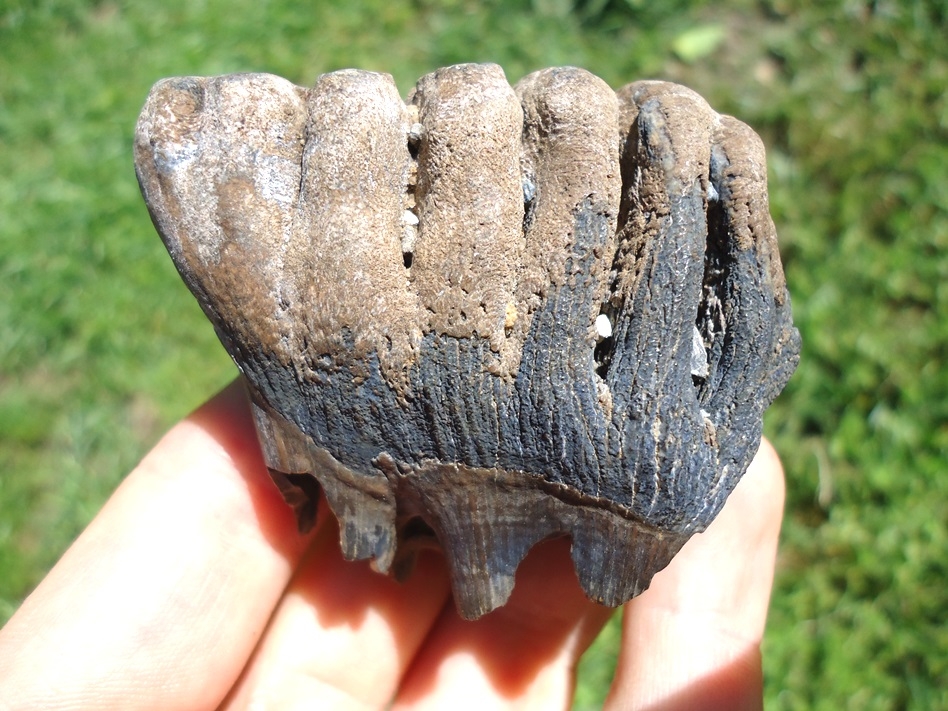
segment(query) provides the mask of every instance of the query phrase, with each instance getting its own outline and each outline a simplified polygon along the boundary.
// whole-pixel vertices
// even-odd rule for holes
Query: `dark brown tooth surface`
[[[493,351],[507,360],[519,350],[507,347],[505,328],[508,306],[512,304],[524,247],[522,229],[524,206],[519,161],[523,112],[499,65],[467,64],[441,69],[420,79],[412,96],[423,131],[418,151],[417,213],[419,218],[418,239],[412,269],[412,284],[429,316],[430,332],[451,338],[468,339],[476,336],[487,340]],[[498,368],[509,373],[511,364],[503,361]]]
[[[348,559],[371,559],[378,571],[407,575],[418,548],[438,543],[444,550],[460,615],[474,619],[506,603],[522,558],[540,539],[569,535],[578,580],[590,598],[615,607],[641,592],[692,535],[714,519],[758,448],[763,413],[797,366],[799,346],[768,206],[764,149],[749,127],[714,112],[699,95],[664,82],[634,82],[616,92],[585,70],[567,67],[536,71],[511,88],[499,66],[466,64],[442,69],[421,78],[405,105],[389,76],[349,69],[321,76],[311,90],[260,74],[162,80],[153,88],[138,122],[135,147],[136,171],[152,217],[182,277],[196,296],[246,380],[266,464],[304,531],[313,524],[320,490],[339,520],[342,551]]]

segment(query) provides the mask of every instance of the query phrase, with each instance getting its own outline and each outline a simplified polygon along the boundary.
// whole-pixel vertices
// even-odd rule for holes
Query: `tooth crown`
[[[389,76],[351,69],[325,74],[308,90],[267,74],[165,79],[154,86],[137,124],[135,166],[152,218],[182,276],[203,308],[247,381],[267,465],[304,528],[312,524],[319,488],[340,520],[343,551],[349,559],[372,558],[379,569],[405,575],[418,548],[436,539],[446,554],[461,615],[475,618],[506,602],[518,564],[534,542],[553,535],[569,534],[579,579],[590,598],[615,606],[644,590],[690,536],[711,523],[760,444],[762,413],[788,380],[798,361],[799,346],[768,206],[763,146],[748,126],[715,112],[691,90],[661,82],[635,82],[616,92],[580,68],[553,68],[530,74],[512,88],[496,65],[458,65],[424,76],[404,104]]]

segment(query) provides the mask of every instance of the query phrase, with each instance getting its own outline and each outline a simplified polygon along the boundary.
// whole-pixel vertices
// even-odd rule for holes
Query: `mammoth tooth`
[[[437,542],[445,551],[459,612],[473,619],[505,603],[520,561],[535,543],[550,536],[569,535],[579,582],[591,599],[615,606],[642,592],[690,536],[707,528],[746,469],[761,438],[762,414],[796,368],[799,346],[768,206],[763,146],[749,127],[715,112],[694,92],[669,83],[637,82],[614,92],[598,78],[578,68],[542,69],[511,87],[497,65],[459,65],[421,78],[405,104],[388,75],[348,70],[324,74],[310,90],[266,74],[167,79],[155,84],[138,122],[135,146],[136,173],[154,222],[184,280],[198,300],[247,382],[266,463],[302,528],[312,525],[320,490],[340,521],[342,550],[348,559],[372,559],[377,570],[406,575],[418,548]]]

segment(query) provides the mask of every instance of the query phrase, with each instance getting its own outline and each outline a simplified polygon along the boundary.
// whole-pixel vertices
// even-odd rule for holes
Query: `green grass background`
[[[767,430],[785,459],[790,497],[765,648],[766,698],[770,709],[948,709],[948,457],[948,7],[943,0],[904,2],[561,0],[470,1],[399,0],[192,0],[101,2],[71,0],[0,0],[0,623],[8,617],[161,432],[233,377],[235,371],[155,236],[137,189],[131,158],[133,123],[153,81],[170,75],[268,71],[308,85],[322,72],[348,66],[392,72],[404,93],[421,74],[458,61],[498,61],[512,81],[539,67],[569,63],[586,67],[616,87],[638,78],[667,78],[687,84],[754,127],[768,144],[772,207],[804,346],[800,369],[767,417]],[[576,708],[597,708],[608,686],[619,636],[613,623],[582,662]]]

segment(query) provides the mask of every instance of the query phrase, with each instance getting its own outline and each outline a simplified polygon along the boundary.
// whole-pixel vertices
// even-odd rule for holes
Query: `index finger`
[[[310,538],[298,536],[293,515],[271,482],[262,460],[242,385],[234,383],[172,429],[133,471],[0,634],[0,696],[14,708],[193,709],[216,707],[241,673]]]

